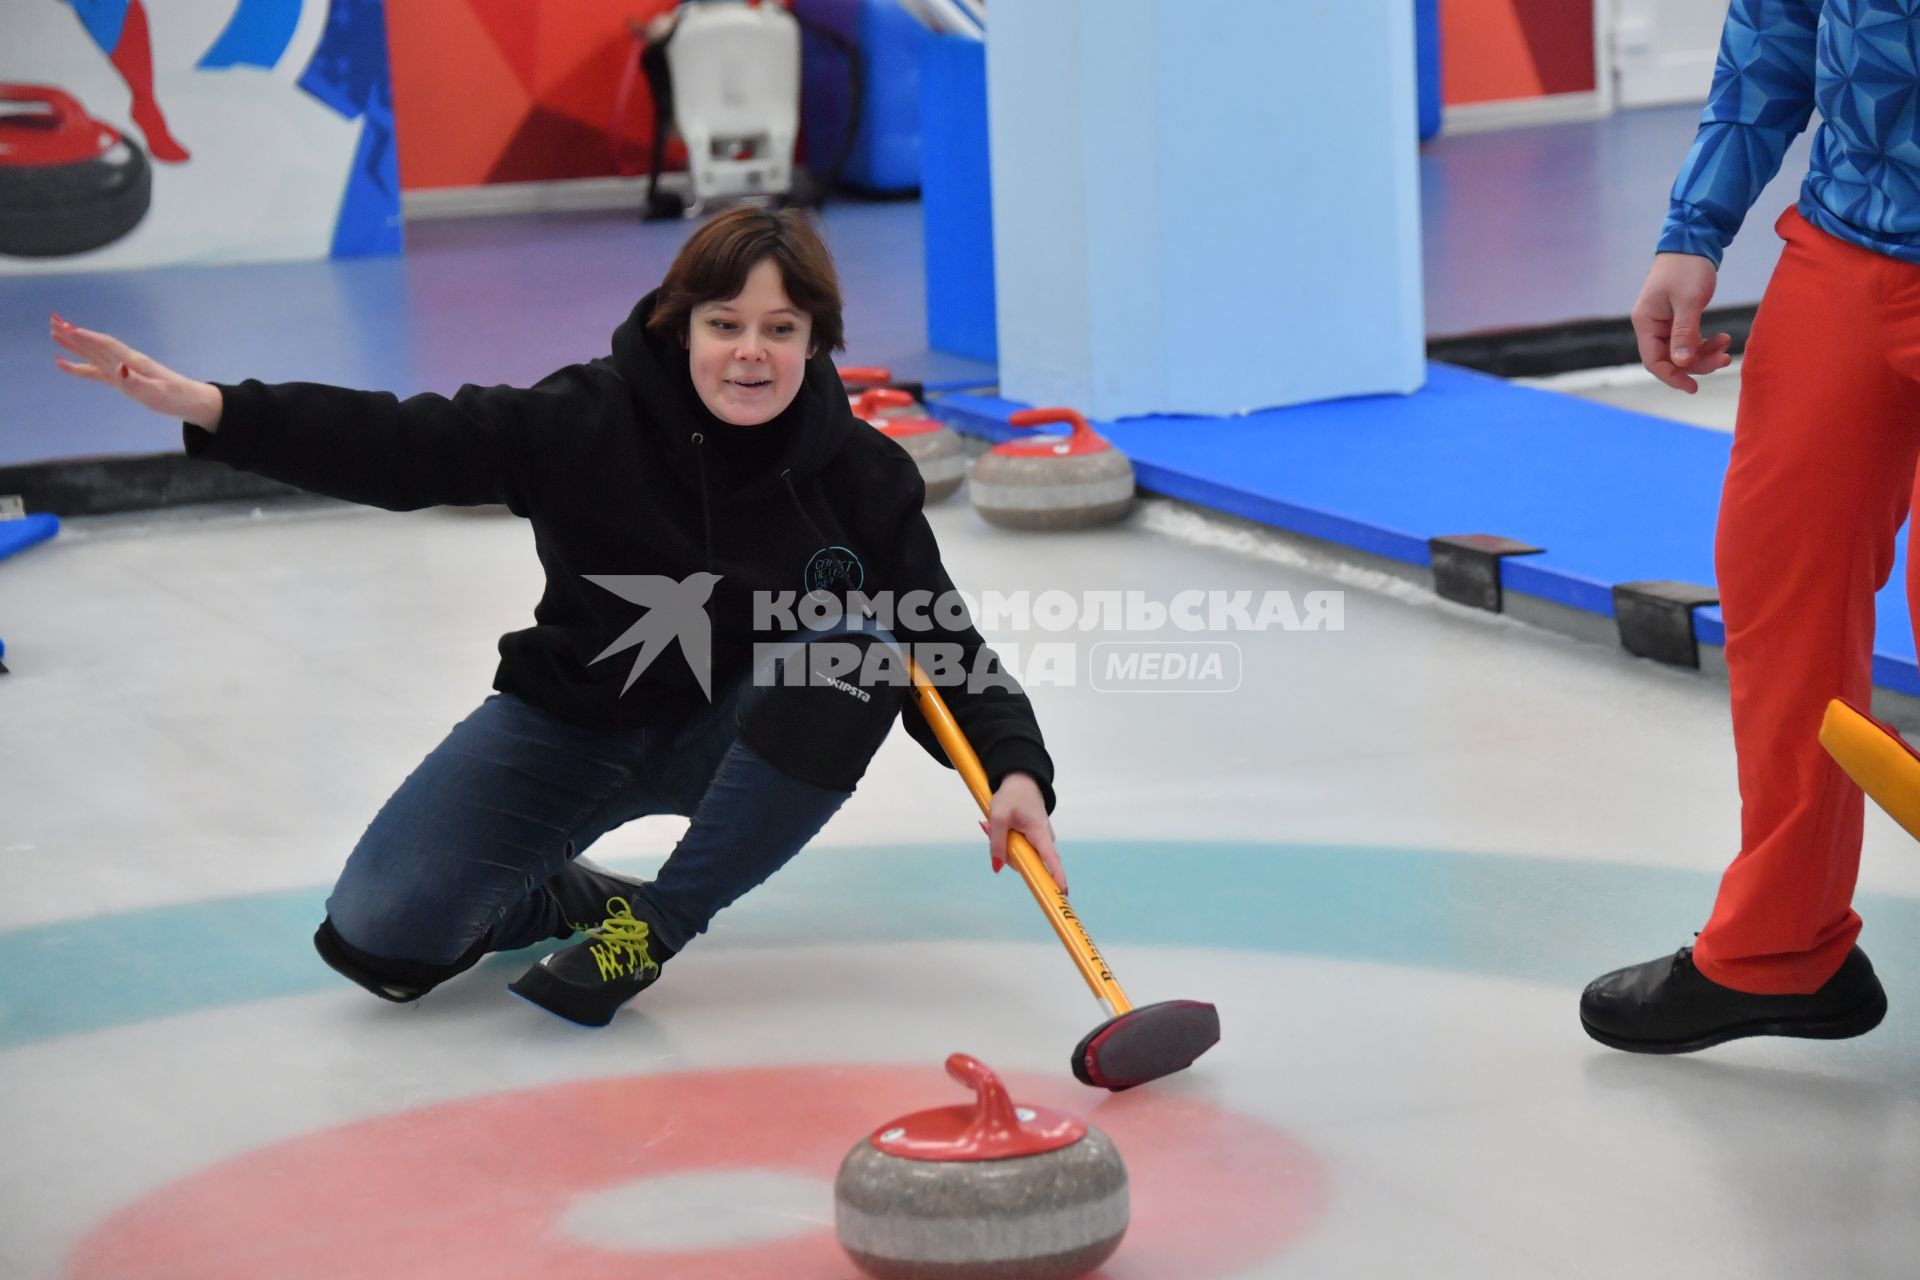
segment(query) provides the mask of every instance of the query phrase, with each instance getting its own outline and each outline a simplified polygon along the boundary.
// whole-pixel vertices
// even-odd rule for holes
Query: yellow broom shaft
[[[1093,940],[1052,879],[1037,851],[1023,835],[1012,831],[1008,839],[1009,860],[1018,871],[1093,992],[1115,1017],[1133,1007],[1112,975]],[[949,758],[966,783],[983,814],[989,813],[992,792],[983,766],[943,700],[918,663],[909,659],[916,703]]]
[[[1920,762],[1901,739],[1839,699],[1829,701],[1818,736],[1826,750],[1856,784],[1908,833],[1920,840]]]

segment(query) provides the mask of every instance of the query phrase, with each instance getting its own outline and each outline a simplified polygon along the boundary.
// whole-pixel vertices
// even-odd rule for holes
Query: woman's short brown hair
[[[842,305],[836,271],[829,251],[808,218],[797,211],[740,207],[719,215],[700,227],[682,248],[665,277],[647,328],[657,335],[688,341],[691,311],[701,303],[734,298],[741,292],[751,271],[762,261],[772,260],[780,271],[785,291],[796,307],[810,317],[812,352],[844,350]]]

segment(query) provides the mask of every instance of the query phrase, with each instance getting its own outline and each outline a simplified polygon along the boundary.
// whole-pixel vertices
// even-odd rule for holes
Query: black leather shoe
[[[1707,979],[1693,964],[1690,945],[1672,955],[1606,974],[1589,985],[1581,997],[1581,1022],[1588,1035],[1604,1045],[1629,1052],[1670,1054],[1692,1052],[1738,1038],[1766,1035],[1839,1040],[1861,1035],[1879,1025],[1887,1010],[1887,998],[1867,956],[1856,945],[1831,980],[1810,995],[1759,995],[1734,990]]]

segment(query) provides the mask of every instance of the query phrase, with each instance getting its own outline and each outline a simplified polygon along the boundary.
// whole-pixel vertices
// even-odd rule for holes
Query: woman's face
[[[788,299],[779,267],[769,258],[753,267],[740,291],[734,298],[697,303],[690,315],[688,347],[692,380],[703,405],[715,416],[734,426],[763,425],[790,406],[802,384],[806,361],[811,353],[811,319]]]

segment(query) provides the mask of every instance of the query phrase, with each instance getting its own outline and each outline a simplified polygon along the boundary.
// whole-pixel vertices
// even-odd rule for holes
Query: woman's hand
[[[51,336],[56,345],[75,358],[56,356],[56,364],[69,375],[110,385],[141,406],[211,431],[216,431],[223,406],[221,393],[214,385],[184,377],[109,335],[72,326],[56,315],[51,320]]]
[[[1007,861],[1009,833],[1017,831],[1031,842],[1061,894],[1067,893],[1067,881],[1057,853],[1043,795],[1037,782],[1027,773],[1015,772],[1005,777],[991,799],[987,822],[982,824],[989,837],[993,868],[997,874]]]
[[[1656,255],[1631,316],[1642,363],[1659,381],[1692,395],[1699,388],[1694,375],[1705,375],[1732,364],[1730,334],[1720,333],[1702,342],[1701,319],[1717,285],[1717,270],[1709,259],[1694,254],[1660,253]]]

